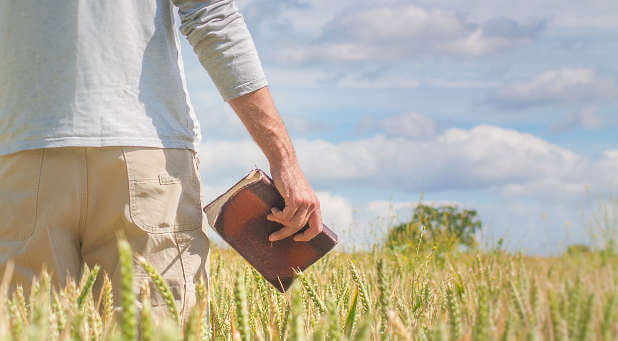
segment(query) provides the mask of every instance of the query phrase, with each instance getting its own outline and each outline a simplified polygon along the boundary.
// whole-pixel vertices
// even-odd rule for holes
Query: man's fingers
[[[285,222],[290,221],[296,212],[298,207],[294,205],[288,204],[287,203],[283,210],[280,215],[280,219]],[[289,225],[287,224],[283,223],[285,224],[283,225]]]
[[[279,240],[284,239],[292,235],[298,230],[293,227],[289,225],[287,219],[286,220],[284,212],[275,207],[271,208],[271,213],[267,216],[267,220],[273,221],[283,225],[282,228],[274,232],[269,235],[269,241],[273,242]]]
[[[304,226],[305,226],[312,211],[310,211],[310,207],[306,205],[301,205],[295,210],[291,216],[288,213],[293,211],[291,209],[286,212],[287,208],[282,211],[275,207],[271,208],[271,213],[267,215],[267,219],[271,221],[277,222],[281,224],[286,226],[295,227],[299,230]]]
[[[305,226],[312,216],[314,216],[316,211],[318,212],[316,220],[311,224],[315,225],[312,231],[308,233],[304,232],[300,234],[303,236],[300,240],[309,240],[319,233],[322,229],[321,224],[321,217],[319,213],[319,203],[314,195],[310,196],[296,196],[286,199],[286,205],[282,211],[275,207],[271,208],[271,213],[267,215],[266,219],[278,223],[284,226],[284,227],[268,236],[271,242],[287,238],[300,230]]]
[[[287,238],[300,230],[306,223],[307,218],[306,209],[300,209],[296,211],[296,215],[290,220],[285,220],[282,213],[275,209],[271,210],[272,213],[267,216],[267,219],[284,225],[284,227],[277,231],[273,233],[268,237],[271,242]]]
[[[288,237],[299,231],[301,229],[306,225],[309,218],[309,216],[312,212],[309,211],[309,207],[300,207],[295,213],[295,215],[290,219],[286,220],[282,212],[276,208],[271,208],[271,214],[267,215],[267,219],[284,225],[283,228],[273,233],[269,237],[269,241],[275,241],[283,239]]]
[[[323,228],[320,210],[316,209],[309,218],[309,228],[304,232],[293,237],[294,241],[299,241],[304,242],[308,241],[312,239],[320,233],[322,232]]]
[[[267,219],[276,222],[280,223],[283,225],[288,225],[289,218],[287,218],[288,214],[285,210],[280,210],[276,207],[272,207],[271,209],[271,213],[267,215]]]
[[[309,211],[309,207],[305,206],[303,206],[298,209],[295,213],[295,214],[289,221],[286,225],[293,227],[297,229],[297,231],[301,229],[306,225],[309,218],[309,214],[313,213]]]
[[[282,215],[282,211],[275,207],[272,207],[271,209],[271,213],[267,215],[266,219],[274,222],[281,223],[282,223],[283,220],[281,219]]]
[[[285,226],[280,229],[274,232],[269,235],[269,241],[272,242],[284,239],[292,235],[298,231],[299,230],[292,227]]]

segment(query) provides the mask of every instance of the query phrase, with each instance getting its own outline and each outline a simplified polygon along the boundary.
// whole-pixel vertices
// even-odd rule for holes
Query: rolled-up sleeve
[[[203,66],[209,74],[223,98],[227,101],[259,89],[267,85],[267,81],[264,73],[253,41],[242,16],[239,12],[233,0],[188,1],[184,0],[172,0],[178,8],[181,21],[180,31],[189,41]]]

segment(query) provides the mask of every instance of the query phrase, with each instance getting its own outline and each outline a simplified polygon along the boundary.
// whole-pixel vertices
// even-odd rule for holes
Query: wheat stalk
[[[122,238],[118,240],[119,257],[121,280],[121,295],[120,299],[121,303],[122,311],[120,322],[121,331],[124,339],[130,341],[137,340],[137,335],[136,331],[137,327],[137,323],[135,303],[135,294],[133,288],[133,258],[131,248],[128,242]]]
[[[169,287],[165,281],[151,264],[144,258],[140,256],[137,256],[137,260],[138,262],[146,272],[153,282],[159,293],[165,302],[169,312],[174,319],[180,324],[180,315],[173,295]]]

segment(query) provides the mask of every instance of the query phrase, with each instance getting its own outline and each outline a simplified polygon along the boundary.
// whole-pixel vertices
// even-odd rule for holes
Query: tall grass
[[[96,267],[86,270],[79,283],[71,282],[64,288],[51,288],[46,272],[34,281],[33,292],[27,295],[20,289],[6,296],[7,278],[0,285],[0,339],[27,340],[127,340],[140,338],[147,340],[469,340],[618,340],[618,256],[593,252],[549,258],[529,257],[497,251],[399,253],[375,248],[371,252],[331,253],[302,274],[288,294],[280,294],[251,269],[233,251],[214,248],[211,254],[210,277],[197,285],[198,298],[195,306],[181,315],[166,285],[145,259],[133,256],[127,243],[121,240],[121,297],[113,297],[109,279]],[[159,290],[169,312],[163,316],[154,316],[150,301],[150,290]],[[133,283],[133,267],[143,267],[153,283]],[[93,285],[98,278],[103,284],[100,294],[93,294]],[[121,309],[116,313],[112,308],[112,300],[118,300]],[[139,296],[133,293],[134,286],[142,288]]]

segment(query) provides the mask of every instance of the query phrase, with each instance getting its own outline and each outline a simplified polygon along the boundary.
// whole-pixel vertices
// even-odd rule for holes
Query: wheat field
[[[28,297],[19,289],[8,298],[6,292],[6,278],[1,293],[0,336],[1,340],[136,340],[473,340],[618,340],[618,256],[604,252],[587,252],[550,258],[540,258],[497,251],[442,252],[435,248],[425,252],[395,252],[376,247],[370,252],[344,253],[332,252],[301,275],[288,294],[279,294],[231,250],[213,248],[210,255],[210,277],[197,286],[198,301],[185,318],[181,318],[167,286],[145,260],[133,256],[126,242],[120,240],[122,284],[122,297],[113,297],[110,283],[97,267],[86,269],[80,281],[57,290],[50,288],[49,277],[43,272]],[[153,316],[148,285],[144,284],[138,296],[131,291],[133,266],[143,266],[167,304],[167,315],[162,317]],[[100,295],[93,295],[92,288],[97,278],[105,283]],[[113,309],[113,301],[120,302],[120,312]]]

